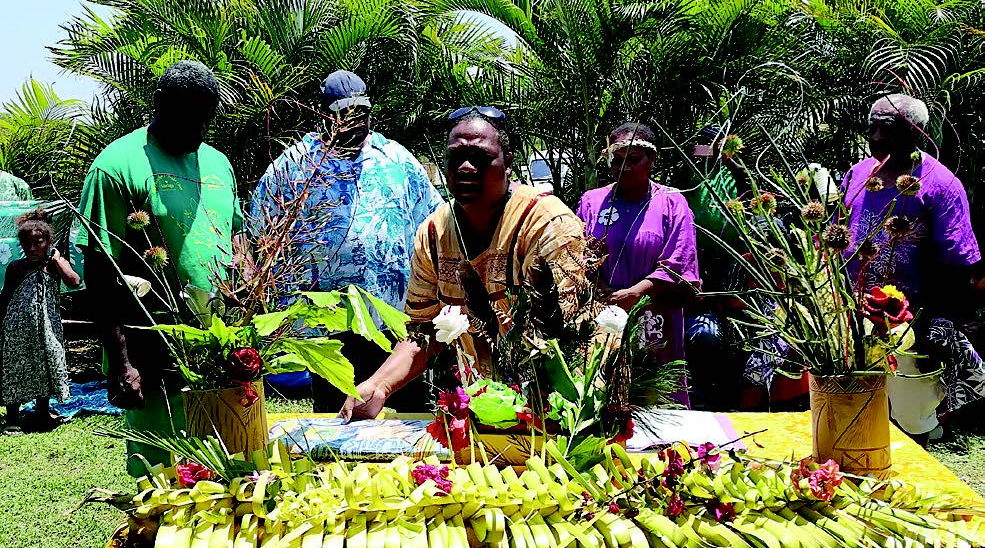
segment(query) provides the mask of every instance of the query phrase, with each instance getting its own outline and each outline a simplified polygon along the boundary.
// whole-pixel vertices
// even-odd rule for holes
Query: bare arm
[[[110,259],[101,252],[85,247],[84,252],[89,308],[99,328],[100,336],[107,356],[108,366],[108,389],[110,402],[119,407],[126,409],[141,408],[143,404],[140,374],[131,364],[128,358],[126,340],[122,330],[123,320],[120,314],[121,306],[109,306],[108,303],[121,303],[133,298],[128,289],[118,277]]]
[[[358,402],[355,398],[349,397],[339,414],[347,422],[353,419],[372,419],[379,415],[387,398],[426,370],[428,361],[438,350],[441,344],[433,343],[423,350],[416,341],[408,339],[398,342],[388,358],[372,376],[357,387],[362,402]]]
[[[52,256],[49,262],[49,273],[57,276],[70,288],[77,288],[81,283],[81,279],[71,266],[69,262],[64,258],[56,248],[52,248]]]

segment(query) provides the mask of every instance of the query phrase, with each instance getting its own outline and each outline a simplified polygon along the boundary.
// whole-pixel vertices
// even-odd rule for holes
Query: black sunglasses
[[[499,129],[505,124],[506,118],[506,114],[497,108],[490,106],[469,106],[460,108],[454,111],[448,116],[448,120],[452,122],[456,121],[473,112],[477,112],[481,116]]]

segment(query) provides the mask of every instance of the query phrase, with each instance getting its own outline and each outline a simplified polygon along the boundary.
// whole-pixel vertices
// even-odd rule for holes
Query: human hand
[[[144,404],[144,397],[142,393],[142,387],[141,376],[139,372],[126,361],[116,375],[111,375],[107,386],[108,392],[108,399],[110,403],[123,409],[135,409],[142,408]]]
[[[608,299],[609,304],[617,306],[627,311],[637,304],[642,297],[643,293],[633,288],[628,288],[613,292]]]
[[[54,262],[58,260],[61,256],[59,251],[56,247],[52,247],[51,249],[50,256],[50,260]]]
[[[343,419],[347,423],[354,419],[374,419],[381,413],[387,397],[386,390],[371,379],[357,385],[357,391],[360,396],[361,402],[352,396],[348,397],[345,403],[339,413],[339,417]]]

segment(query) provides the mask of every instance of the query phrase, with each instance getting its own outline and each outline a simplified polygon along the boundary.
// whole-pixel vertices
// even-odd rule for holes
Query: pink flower
[[[717,451],[717,446],[714,444],[709,442],[700,445],[697,449],[698,458],[702,465],[712,472],[718,470],[721,464],[721,455]]]
[[[662,473],[664,479],[663,483],[665,487],[671,488],[677,484],[677,479],[685,473],[683,460],[680,454],[671,447],[664,452],[667,459],[667,466]]]
[[[620,509],[618,504],[614,501],[610,503],[608,507],[608,511],[613,514],[618,514],[620,513]]]
[[[460,450],[469,444],[469,430],[467,418],[453,418],[449,419],[447,415],[439,415],[435,419],[426,429],[428,433],[438,441],[441,445],[454,451]]]
[[[188,462],[190,463],[176,465],[175,470],[179,483],[182,487],[189,488],[193,486],[199,481],[211,480],[216,476],[211,470],[196,462]]]
[[[451,491],[453,484],[448,478],[449,470],[447,466],[437,466],[426,464],[420,464],[410,472],[417,485],[422,485],[428,480],[432,480],[436,484],[437,488],[447,494]]]
[[[255,391],[251,382],[239,381],[235,381],[242,386],[243,396],[239,402],[242,406],[247,407],[251,406],[260,398],[256,391]]]
[[[670,500],[666,511],[666,515],[670,517],[676,517],[680,515],[685,510],[685,506],[684,502],[681,497],[675,494]]]
[[[458,386],[454,392],[444,391],[440,393],[437,403],[438,408],[446,413],[456,417],[463,417],[468,411],[468,406],[470,398],[463,388]]]
[[[839,471],[839,467],[837,463],[830,459],[825,463],[820,465],[818,469],[811,473],[808,478],[808,482],[812,494],[819,499],[826,501],[830,501],[834,494],[835,490],[843,481],[843,476]]]
[[[732,521],[736,518],[736,514],[732,505],[732,504],[715,500],[710,503],[708,507],[709,511],[714,513],[715,520],[720,523],[727,521]]]
[[[808,467],[809,464],[813,463],[813,459],[811,457],[807,457],[800,460],[798,464],[798,468],[793,469],[791,472],[791,480],[795,487],[799,487],[800,481],[809,476],[811,472]]]

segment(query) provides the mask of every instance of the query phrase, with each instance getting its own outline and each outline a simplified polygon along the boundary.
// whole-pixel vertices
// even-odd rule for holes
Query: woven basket
[[[822,463],[830,459],[838,463],[843,471],[861,475],[872,475],[882,479],[888,477],[891,471],[889,410],[885,375],[849,376],[814,376],[809,377],[813,443],[813,455],[815,460]]]

